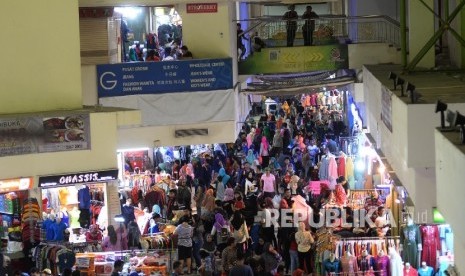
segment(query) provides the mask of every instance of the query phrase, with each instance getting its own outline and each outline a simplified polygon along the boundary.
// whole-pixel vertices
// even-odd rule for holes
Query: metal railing
[[[371,16],[357,16],[353,17],[339,16],[321,16],[315,20],[315,29],[313,35],[313,45],[339,44],[364,43],[387,43],[400,48],[400,23],[387,16],[373,15]],[[256,35],[264,41],[267,47],[282,47],[286,46],[286,21],[278,17],[261,17],[239,22],[249,27],[244,31],[247,37],[251,37],[248,41],[250,49],[253,49],[254,38]],[[302,28],[306,20],[298,19],[297,24],[296,35],[294,45],[299,46],[303,45],[303,32]]]

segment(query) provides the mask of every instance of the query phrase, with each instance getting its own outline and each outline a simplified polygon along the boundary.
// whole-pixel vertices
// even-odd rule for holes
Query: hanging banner
[[[381,119],[390,132],[392,132],[392,95],[390,91],[384,86],[382,86],[381,93]]]
[[[260,52],[256,52],[244,61],[239,62],[239,74],[260,74],[283,73],[290,73],[326,70],[346,69],[349,67],[348,58],[348,49],[347,45],[324,45],[320,46],[294,47],[270,48],[263,48]]]
[[[212,59],[147,62],[115,64],[97,65],[97,84],[99,97],[109,97],[148,94],[156,94],[177,92],[204,91],[229,89],[233,87],[232,70],[232,59]]]
[[[51,117],[30,117],[0,118],[0,157],[6,156],[50,152],[80,150],[90,149],[90,121],[89,114],[75,114],[75,115]]]

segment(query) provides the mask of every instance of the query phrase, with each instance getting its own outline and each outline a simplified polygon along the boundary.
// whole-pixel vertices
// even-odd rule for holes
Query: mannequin
[[[70,227],[73,228],[80,228],[79,220],[80,212],[77,207],[78,206],[74,206],[72,210],[69,212],[70,218]]]
[[[55,222],[55,215],[51,214],[49,214],[44,216],[45,219],[42,225],[42,229],[44,229],[46,233],[45,236],[47,241],[52,241],[54,238],[54,233],[52,227]]]
[[[55,218],[55,223],[51,224],[51,226],[50,226],[53,231],[53,241],[64,241],[65,232],[67,227],[65,223],[64,224],[62,220],[59,216]]]
[[[407,262],[405,265],[403,272],[403,275],[406,276],[416,276],[418,275],[418,271],[415,268],[411,267],[410,263]]]
[[[371,268],[369,267],[374,267],[375,263],[374,262],[374,258],[370,255],[369,255],[367,250],[366,249],[362,251],[362,255],[359,257],[358,264],[360,271],[365,272],[369,270]]]
[[[419,227],[415,223],[414,225],[413,219],[409,216],[407,220],[407,225],[402,228],[401,235],[401,244],[403,248],[402,253],[402,258],[405,262],[409,262],[414,268],[418,268],[418,259],[419,253],[422,249],[422,247]]]
[[[354,276],[357,274],[358,270],[358,267],[357,260],[354,256],[353,257],[349,251],[346,251],[344,256],[341,258],[341,262],[342,270],[347,276]]]
[[[63,207],[60,214],[59,214],[61,218],[63,223],[66,224],[67,227],[69,227],[70,223],[69,215],[67,209],[67,207]]]
[[[336,257],[334,253],[330,253],[329,258],[326,259],[323,263],[325,275],[330,275],[330,273],[339,273],[340,271],[340,263],[338,259]]]
[[[390,270],[392,275],[402,275],[403,273],[402,259],[398,252],[392,247],[390,247],[389,250],[390,266]]]
[[[378,276],[389,276],[390,274],[390,260],[388,256],[386,254],[385,256],[384,250],[380,250],[378,253],[378,255],[375,260],[375,270],[378,271]]]
[[[418,275],[421,276],[433,276],[434,272],[434,269],[431,267],[429,265],[428,267],[426,262],[422,262],[421,265],[421,266],[418,270]]]
[[[437,267],[437,257],[441,248],[441,243],[439,235],[439,230],[437,225],[423,225],[419,227],[422,239],[422,246],[421,261],[425,261],[428,265],[432,266],[435,271]]]

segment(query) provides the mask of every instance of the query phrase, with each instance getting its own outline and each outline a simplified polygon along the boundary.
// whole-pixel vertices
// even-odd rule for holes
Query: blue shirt
[[[64,239],[64,230],[68,227],[61,221],[58,223],[56,222],[51,225],[51,229],[53,229],[53,235],[54,233],[53,240],[56,241],[63,241]]]
[[[83,188],[78,191],[78,195],[79,207],[81,209],[90,209],[90,192],[88,187],[86,185],[85,188]]]

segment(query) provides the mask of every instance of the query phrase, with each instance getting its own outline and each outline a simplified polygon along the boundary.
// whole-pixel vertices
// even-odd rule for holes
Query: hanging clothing
[[[354,276],[358,274],[358,268],[357,259],[353,256],[347,256],[347,255],[341,258],[342,273],[343,271],[344,273],[344,275],[347,276]]]
[[[421,244],[421,239],[419,227],[415,224],[411,224],[404,227],[401,232],[401,242],[403,245],[402,258],[405,262],[409,262],[414,268],[418,268],[418,245]]]
[[[389,251],[390,265],[390,269],[391,275],[397,275],[401,276],[403,273],[403,264],[402,259],[398,252],[396,251],[392,248],[390,248]]]
[[[435,271],[437,267],[437,251],[441,249],[441,245],[439,237],[439,231],[437,225],[420,225],[420,231],[422,239],[422,243],[421,262],[426,262],[428,266],[432,266]]]
[[[337,184],[335,190],[335,192],[336,204],[341,206],[346,204],[347,202],[347,195],[342,185],[341,184]]]
[[[325,158],[322,158],[319,168],[319,179],[322,180],[328,180],[329,178],[328,172],[329,160],[327,157],[323,157]]]
[[[421,276],[433,276],[434,272],[433,268],[429,266],[425,267],[427,268],[419,268],[418,271],[418,275]]]
[[[388,256],[386,255],[382,255],[384,256],[378,256],[375,260],[375,266],[376,276],[390,276],[390,260]]]
[[[375,266],[375,262],[374,258],[370,255],[365,255],[367,256],[360,256],[358,260],[358,264],[360,271],[365,272],[370,270],[370,268]]]
[[[345,179],[348,181],[350,189],[354,190],[355,186],[354,169],[354,165],[353,161],[351,157],[347,157],[345,167]]]
[[[330,156],[329,158],[328,169],[328,179],[330,182],[330,189],[333,190],[335,189],[336,185],[336,181],[338,177],[338,170],[337,163],[334,156]]]
[[[344,176],[345,178],[346,162],[344,154],[343,156],[339,157],[338,160],[337,169],[338,167],[338,176]]]

